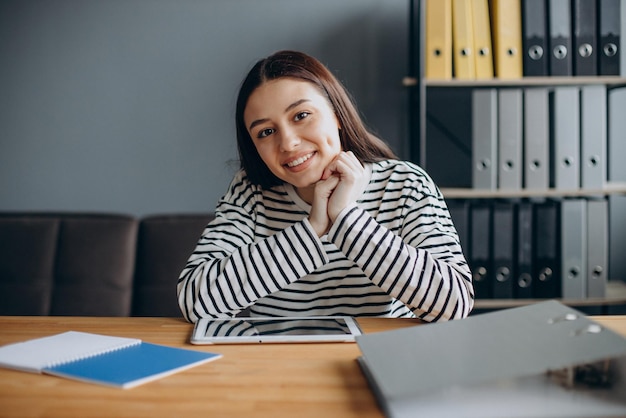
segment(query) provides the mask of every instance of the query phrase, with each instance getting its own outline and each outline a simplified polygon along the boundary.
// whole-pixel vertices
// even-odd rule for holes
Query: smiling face
[[[244,113],[244,122],[260,157],[274,175],[285,182],[292,184],[302,197],[309,196],[315,183],[320,180],[324,170],[341,151],[338,120],[329,102],[312,83],[289,78],[281,78],[263,83],[250,95]]]

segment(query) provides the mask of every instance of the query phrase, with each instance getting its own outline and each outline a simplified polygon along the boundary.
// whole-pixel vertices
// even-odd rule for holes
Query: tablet
[[[195,324],[190,342],[194,344],[209,344],[262,343],[311,342],[354,342],[356,336],[362,334],[354,318],[346,316],[315,316],[313,317],[248,317],[215,319],[217,318],[202,318]]]

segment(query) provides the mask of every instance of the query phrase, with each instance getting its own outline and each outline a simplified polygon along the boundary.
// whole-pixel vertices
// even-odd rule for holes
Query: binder
[[[607,140],[607,101],[606,86],[602,85],[589,85],[581,87],[581,129],[580,133],[581,137],[581,187],[589,189],[600,189],[605,185],[607,172],[606,156]]]
[[[533,233],[533,204],[530,202],[520,202],[517,206],[515,227],[517,232],[514,234],[517,244],[515,263],[515,272],[513,285],[514,289],[514,296],[521,299],[533,297]]]
[[[361,354],[358,362],[385,416],[391,418],[424,417],[593,417],[626,416],[626,401],[623,384],[625,376],[626,338],[594,321],[580,312],[554,300],[472,316],[461,321],[450,321],[362,335],[355,338]],[[613,382],[607,387],[589,386],[584,380],[584,371],[596,371],[593,375],[603,382],[607,377]]]
[[[546,2],[543,0],[523,0],[522,5],[522,22],[523,66],[523,76],[549,76],[548,61],[549,57],[548,40],[547,15]]]
[[[585,200],[581,198],[563,200],[561,204],[561,241],[562,245],[561,254],[561,275],[562,297],[565,299],[579,300],[587,298],[587,279],[586,281],[587,265],[587,205]]]
[[[473,202],[471,205],[470,215],[471,219],[470,226],[470,232],[469,263],[472,274],[474,290],[476,299],[484,299],[491,298],[492,294],[492,280],[493,274],[491,260],[491,239],[492,213],[490,205],[486,202]]]
[[[475,71],[476,79],[490,79],[494,77],[493,64],[493,52],[491,38],[491,28],[489,12],[488,0],[469,0],[472,8],[473,25],[473,37],[474,43],[473,48],[475,60]]]
[[[448,208],[451,218],[460,240],[461,247],[467,260],[470,241],[469,234],[469,216],[470,206],[468,201],[463,199],[452,199],[447,201]]]
[[[499,189],[508,190],[519,190],[522,186],[522,144],[523,126],[522,89],[513,88],[511,89],[498,89],[498,185]]]
[[[560,210],[558,202],[550,200],[535,204],[533,208],[534,221],[533,226],[533,277],[534,281],[533,292],[535,298],[559,298],[561,293],[560,278]]]
[[[508,79],[514,79],[523,77],[522,42],[521,7],[521,0],[491,0],[490,4],[491,8],[492,28],[492,40],[494,47],[494,64],[495,74],[497,78]]]
[[[621,71],[620,64],[622,54],[621,36],[622,38],[621,17],[621,8],[626,6],[621,5],[619,0],[599,0],[599,19],[599,31],[599,75],[620,75]]]
[[[626,109],[626,87],[618,87],[608,91],[608,111],[609,115],[608,138],[609,142],[608,147],[608,181],[622,183],[626,182],[626,166],[624,159],[626,152]],[[610,240],[609,270],[611,277],[622,280],[626,275],[626,257],[624,257],[624,248],[626,248],[626,195],[609,195],[609,223],[611,227]]]
[[[588,236],[587,257],[587,297],[592,298],[597,298],[605,297],[606,286],[608,278],[608,241],[609,237],[608,218],[608,202],[604,199],[591,199],[587,201],[587,232]]]
[[[574,75],[579,76],[593,76],[597,75],[597,35],[596,0],[572,0],[572,21],[573,51],[573,65]]]
[[[550,131],[549,108],[549,93],[547,88],[529,88],[524,91],[524,100],[523,157],[524,164],[523,175],[523,187],[530,190],[547,190],[550,182]]]
[[[553,157],[552,167],[553,187],[561,190],[569,190],[578,189],[580,185],[580,126],[579,91],[578,87],[561,86],[555,87],[552,95],[551,124],[553,149],[551,153]]]
[[[425,5],[426,10],[425,33],[425,77],[428,79],[439,79],[450,80],[452,77],[452,5],[451,0],[428,0]]]
[[[472,89],[472,182],[473,188],[485,190],[493,190],[497,189],[497,174],[498,166],[497,162],[498,138],[498,130],[497,126],[498,116],[498,97],[496,89]]]
[[[471,80],[476,78],[475,55],[473,48],[474,43],[473,36],[473,27],[472,8],[468,0],[452,0],[452,28],[453,44],[452,42],[454,75],[455,79]]]
[[[621,40],[626,34],[626,0],[622,0],[620,4],[620,12],[621,16],[620,21],[621,21],[620,32],[620,45],[619,44],[620,49],[624,47],[624,43]],[[626,53],[620,52],[620,77],[626,77]]]
[[[555,76],[573,76],[572,61],[571,19],[571,9],[570,0],[548,0],[549,39],[550,57],[549,61],[550,75]]]
[[[492,280],[493,298],[498,299],[509,299],[513,298],[513,281],[514,269],[513,265],[514,253],[514,241],[513,237],[514,229],[513,225],[514,217],[514,205],[510,202],[495,202],[493,206],[492,247],[492,259],[494,276]]]

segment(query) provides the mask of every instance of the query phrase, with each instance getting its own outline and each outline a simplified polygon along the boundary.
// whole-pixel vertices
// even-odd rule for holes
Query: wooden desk
[[[198,416],[221,417],[367,417],[383,417],[355,360],[361,353],[354,343],[324,344],[280,344],[246,345],[194,346],[187,343],[192,326],[181,319],[167,318],[85,318],[63,317],[0,317],[0,345],[16,342],[72,330],[138,338],[148,342],[222,353],[223,358],[129,390],[121,390],[44,375],[39,375],[0,368],[0,417],[194,417]],[[376,332],[420,324],[417,320],[365,318],[358,320],[364,332]],[[626,336],[626,316],[595,317],[604,325]]]

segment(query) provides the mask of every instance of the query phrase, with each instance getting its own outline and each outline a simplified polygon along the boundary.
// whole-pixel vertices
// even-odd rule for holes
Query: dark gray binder
[[[608,274],[608,242],[609,238],[608,217],[608,201],[603,199],[591,199],[587,201],[587,272],[586,276],[587,284],[587,297],[592,298],[597,298],[605,297]]]
[[[517,204],[516,221],[515,225],[516,233],[514,236],[517,244],[514,270],[515,272],[513,285],[514,287],[514,296],[520,299],[533,297],[533,289],[534,285],[533,274],[533,203],[524,201]]]
[[[498,145],[497,140],[498,131],[497,126],[498,114],[497,93],[497,89],[474,89],[472,92],[472,182],[473,188],[479,189],[494,190],[497,188],[497,172],[498,168],[497,157],[497,149]]]
[[[597,35],[596,0],[572,0],[572,17],[573,49],[573,61],[574,75],[579,76],[593,76],[597,75],[597,63],[598,59],[597,48]]]
[[[562,190],[571,190],[580,188],[580,124],[579,87],[564,86],[554,87],[552,95],[551,123],[552,149],[552,181],[554,188]]]
[[[492,287],[493,275],[491,257],[491,238],[492,216],[491,205],[487,202],[480,201],[471,203],[470,218],[470,229],[469,264],[472,275],[474,290],[476,299],[486,299],[492,297]]]
[[[581,198],[567,199],[561,202],[561,275],[562,296],[564,299],[577,300],[585,299],[587,296],[587,282],[586,278],[587,274],[587,204],[585,200]]]
[[[517,88],[501,89],[498,92],[498,188],[505,190],[518,190],[522,188],[522,156],[523,148],[522,144],[523,128],[523,101],[522,90]]]
[[[451,199],[446,201],[449,212],[454,225],[457,232],[464,255],[468,259],[470,239],[469,234],[470,233],[469,226],[470,219],[469,218],[470,208],[469,201],[462,199]]]
[[[603,85],[588,85],[581,88],[581,187],[589,189],[600,189],[605,185],[607,173],[606,155],[607,141],[607,104],[606,87]]]
[[[557,301],[544,302],[473,316],[463,320],[423,325],[396,330],[357,336],[356,341],[362,354],[358,360],[384,414],[391,418],[416,417],[501,417],[505,416],[532,417],[565,417],[626,416],[626,384],[625,373],[626,339]],[[611,374],[616,382],[607,388],[591,388],[584,380],[583,370],[595,370],[600,377]],[[602,365],[610,372],[601,374]]]
[[[621,71],[620,65],[623,53],[621,39],[622,35],[621,9],[624,5],[621,5],[621,0],[599,0],[599,8],[598,12],[599,16],[599,75],[611,75],[615,76],[620,75]]]
[[[555,76],[569,76],[573,75],[572,60],[571,18],[571,7],[570,0],[548,0],[548,7],[550,43],[550,58],[549,62],[550,66],[550,75]]]
[[[534,205],[533,244],[533,275],[534,281],[533,292],[534,298],[556,298],[561,296],[561,281],[560,222],[560,205],[558,201],[548,200]]]
[[[524,53],[523,58],[523,72],[524,76],[549,76],[548,64],[549,54],[548,39],[547,16],[546,2],[543,0],[522,0],[522,24],[523,36],[522,40]]]
[[[529,88],[524,90],[524,102],[523,157],[524,162],[523,177],[523,187],[532,190],[544,190],[548,189],[550,182],[550,130],[549,107],[549,93],[547,88]]]
[[[513,286],[514,268],[513,264],[514,256],[514,206],[512,202],[496,202],[493,204],[492,249],[492,259],[494,275],[492,281],[492,290],[493,298],[498,299],[510,299],[514,297]]]

